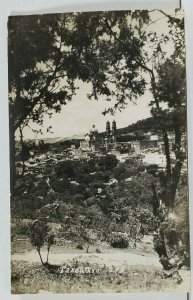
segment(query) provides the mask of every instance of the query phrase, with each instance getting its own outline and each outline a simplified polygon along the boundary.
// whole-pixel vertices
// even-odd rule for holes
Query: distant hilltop
[[[81,135],[74,135],[70,137],[60,137],[42,138],[36,139],[37,141],[40,140],[47,144],[49,144],[63,142],[70,140],[80,140],[84,138],[84,134],[79,134]],[[33,140],[34,142],[34,139],[26,139],[26,142],[31,142]]]
[[[130,125],[126,127],[117,129],[117,134],[122,135],[130,134],[135,133],[142,134],[150,131],[151,132],[156,132],[160,130],[160,121],[154,117],[150,117],[145,119],[140,120],[135,123],[133,123]],[[172,128],[168,128],[169,131]]]

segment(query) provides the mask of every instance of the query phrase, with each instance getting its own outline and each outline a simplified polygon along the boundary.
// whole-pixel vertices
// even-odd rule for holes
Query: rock
[[[179,273],[178,270],[174,269],[176,270],[164,271],[163,272],[163,278],[172,278],[176,284],[181,284],[183,280],[182,279],[182,278]]]
[[[182,278],[179,273],[180,272],[177,271],[173,272],[172,277],[172,279],[173,279],[175,283],[180,284],[181,284],[183,280],[182,279]]]
[[[168,278],[172,277],[172,272],[168,271],[163,271],[163,278]]]
[[[166,270],[171,270],[169,269],[173,268],[173,266],[168,259],[168,258],[163,255],[160,257],[160,262],[162,265],[165,271]]]

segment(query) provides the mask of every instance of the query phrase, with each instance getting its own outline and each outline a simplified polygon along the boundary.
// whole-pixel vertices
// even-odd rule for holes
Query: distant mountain
[[[74,135],[70,137],[56,137],[35,139],[27,139],[26,142],[29,143],[33,141],[33,142],[36,141],[42,141],[46,144],[51,144],[63,142],[71,140],[80,140],[84,138],[84,134],[77,134],[79,135]]]
[[[55,143],[62,142],[70,140],[80,140],[84,138],[84,134],[79,134],[81,135],[77,134],[79,135],[75,135],[68,137],[58,137],[54,138],[40,139],[44,141],[44,143]]]

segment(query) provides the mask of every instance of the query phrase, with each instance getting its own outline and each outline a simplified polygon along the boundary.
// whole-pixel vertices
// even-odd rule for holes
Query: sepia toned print
[[[188,196],[186,111],[186,81],[184,27],[184,15],[182,10],[152,10],[141,11],[78,12],[46,15],[12,16],[8,21],[9,110],[10,116],[11,256],[11,285],[13,294],[54,293],[180,291],[189,292],[190,286],[189,221]]]

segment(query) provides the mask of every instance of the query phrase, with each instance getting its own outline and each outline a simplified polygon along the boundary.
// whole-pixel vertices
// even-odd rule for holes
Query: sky
[[[25,139],[33,138],[70,137],[74,135],[86,134],[94,124],[100,132],[105,131],[106,122],[108,119],[111,123],[115,119],[117,123],[117,128],[125,127],[137,121],[138,120],[146,118],[150,116],[150,109],[148,106],[151,96],[148,92],[137,100],[137,105],[132,103],[128,103],[127,107],[120,112],[118,110],[113,116],[109,114],[105,116],[101,113],[113,104],[102,99],[97,101],[95,100],[88,100],[87,95],[88,89],[86,85],[82,85],[81,88],[73,98],[67,105],[63,107],[61,113],[54,113],[50,119],[46,115],[44,119],[43,131],[43,135],[37,135],[32,132],[31,128],[26,127],[23,133]],[[52,126],[52,133],[46,133],[48,126]],[[40,128],[31,123],[33,129],[37,129]],[[17,137],[19,136],[17,132]]]
[[[90,100],[86,97],[89,92],[89,85],[85,83],[79,83],[79,89],[76,94],[68,104],[62,108],[61,113],[54,113],[51,119],[45,116],[43,126],[41,127],[43,134],[36,134],[31,130],[41,128],[31,122],[30,127],[32,128],[26,127],[23,132],[24,139],[42,138],[69,137],[75,135],[86,134],[94,124],[100,132],[105,130],[105,124],[108,119],[111,123],[114,119],[117,123],[117,128],[125,127],[140,120],[151,116],[149,104],[152,99],[151,93],[147,90],[144,95],[138,98],[136,105],[130,102],[125,109],[120,112],[118,110],[113,117],[109,114],[105,116],[102,113],[106,108],[114,106],[111,102],[107,102],[102,96],[98,101],[94,100]],[[151,24],[147,29],[149,31],[155,31],[160,34],[169,32],[167,20],[162,14],[153,12],[152,15],[152,20],[159,20],[156,22]],[[166,49],[168,53],[172,53],[171,45],[168,45]],[[52,126],[52,133],[46,131],[49,126]],[[19,134],[17,131],[16,135],[16,139],[19,139]],[[175,11],[167,11],[167,13],[172,13]]]

